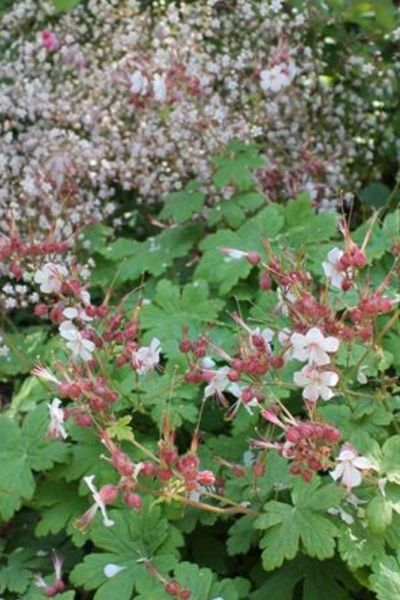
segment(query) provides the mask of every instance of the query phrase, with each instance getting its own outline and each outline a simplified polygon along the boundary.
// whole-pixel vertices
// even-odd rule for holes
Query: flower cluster
[[[396,108],[397,45],[392,45],[390,67],[386,66],[380,51],[370,39],[370,60],[353,54],[344,42],[336,41],[334,64],[328,64],[332,49],[324,32],[331,20],[304,6],[302,11],[269,1],[239,0],[233,8],[223,2],[170,3],[153,18],[151,8],[142,10],[131,0],[116,3],[105,0],[89,0],[68,13],[57,13],[49,0],[18,0],[1,16],[0,45],[6,48],[0,61],[0,77],[3,83],[0,95],[1,135],[0,158],[0,230],[4,230],[5,218],[10,210],[24,233],[35,223],[35,230],[45,235],[56,223],[63,240],[80,224],[101,219],[114,211],[112,199],[117,190],[138,190],[140,202],[157,200],[179,187],[194,174],[209,188],[211,184],[211,158],[230,140],[257,141],[266,157],[266,166],[259,172],[259,182],[273,199],[284,199],[306,189],[318,205],[324,205],[345,184],[357,188],[360,176],[354,164],[378,179],[380,167],[379,155],[394,145],[395,133],[387,126],[391,111]]]
[[[267,421],[284,431],[284,440],[274,441],[267,439],[253,440],[253,447],[261,449],[274,448],[291,463],[290,471],[309,482],[314,471],[325,471],[335,466],[334,457],[341,434],[338,428],[323,421],[319,415],[319,400],[327,401],[346,393],[346,382],[340,383],[341,370],[335,363],[335,357],[342,345],[357,339],[374,343],[374,322],[381,315],[392,311],[397,299],[385,296],[385,292],[396,271],[396,255],[391,273],[372,290],[370,279],[363,273],[367,263],[365,248],[368,242],[368,234],[361,248],[355,244],[345,223],[340,223],[340,229],[344,236],[344,251],[336,248],[330,251],[320,267],[327,279],[319,285],[308,271],[294,264],[295,260],[288,255],[283,259],[274,254],[269,244],[265,244],[268,257],[265,263],[258,252],[222,247],[221,252],[236,260],[245,260],[262,271],[259,278],[261,291],[275,290],[279,300],[275,310],[282,315],[288,325],[278,329],[251,328],[238,314],[231,315],[240,329],[236,351],[233,355],[207,341],[205,335],[191,342],[184,333],[179,347],[188,357],[188,366],[185,378],[187,382],[205,386],[203,395],[204,399],[215,396],[226,409],[229,418],[234,418],[241,406],[251,414],[258,409]],[[336,480],[341,480],[348,491],[362,482],[362,473],[374,468],[373,463],[365,457],[359,456],[356,450],[346,442],[338,454],[336,466],[330,474]],[[294,419],[273,392],[276,386],[294,390],[302,388],[306,420]],[[329,289],[339,289],[344,293],[352,291],[344,307],[331,299]],[[306,363],[301,369],[292,372],[292,383],[286,379],[285,370],[288,363]],[[357,381],[366,381],[365,374],[358,372]],[[215,352],[216,360],[206,355],[207,351]],[[283,419],[278,416],[284,410]],[[221,365],[221,358],[227,364]]]
[[[295,475],[299,475],[306,481],[310,481],[312,477],[313,471],[324,471],[331,467],[331,455],[341,437],[339,430],[336,427],[315,421],[286,423],[279,419],[277,415],[270,410],[263,409],[262,415],[267,421],[280,427],[284,430],[285,441],[272,444],[261,440],[254,440],[253,444],[255,448],[272,447],[276,448],[283,457],[291,461],[290,472]]]

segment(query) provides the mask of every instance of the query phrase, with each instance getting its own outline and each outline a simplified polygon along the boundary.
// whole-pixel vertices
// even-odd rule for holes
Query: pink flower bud
[[[261,262],[261,258],[258,252],[252,251],[253,252],[248,252],[246,257],[248,262],[252,265],[254,266],[260,263]]]
[[[118,495],[118,490],[117,486],[110,484],[108,484],[104,486],[99,490],[99,495],[103,503],[106,505],[112,504],[117,499]]]
[[[93,424],[92,417],[87,413],[76,413],[78,414],[74,415],[74,420],[77,426],[82,427],[89,427]]]
[[[272,285],[272,281],[270,275],[266,272],[265,272],[260,275],[259,279],[259,283],[260,289],[264,291],[268,291],[271,289]]]
[[[203,471],[200,471],[197,475],[197,482],[201,484],[201,485],[205,485],[209,486],[214,484],[215,482],[215,476],[211,471],[207,470]]]
[[[54,33],[47,29],[42,31],[40,35],[41,37],[41,42],[43,47],[49,52],[53,52],[59,48],[60,44],[58,40],[58,39]]]
[[[156,467],[154,463],[150,461],[145,461],[142,465],[139,473],[145,477],[151,477],[155,475],[156,471]]]
[[[142,500],[141,496],[133,492],[128,491],[124,493],[123,498],[124,502],[129,506],[135,509],[136,510],[140,510],[140,509],[142,505]]]

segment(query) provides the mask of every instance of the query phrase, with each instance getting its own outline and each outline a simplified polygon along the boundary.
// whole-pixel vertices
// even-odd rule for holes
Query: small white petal
[[[110,563],[106,565],[105,564],[104,570],[103,568],[104,573],[107,578],[111,578],[118,574],[120,572],[126,569],[128,567],[115,564],[111,563]]]

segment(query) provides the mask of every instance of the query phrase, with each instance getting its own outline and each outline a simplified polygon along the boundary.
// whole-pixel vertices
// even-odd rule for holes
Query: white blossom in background
[[[160,358],[160,353],[162,349],[160,340],[157,338],[153,338],[150,343],[148,347],[144,346],[140,348],[132,353],[132,363],[134,367],[139,374],[145,374],[154,370],[155,367],[159,364]]]
[[[165,102],[167,95],[167,89],[166,84],[165,75],[161,75],[157,73],[153,77],[153,87],[154,97],[156,101],[161,103]]]
[[[330,364],[330,358],[329,354],[337,351],[339,347],[339,339],[329,336],[325,337],[322,332],[318,327],[313,327],[304,335],[296,332],[292,334],[290,340],[292,348],[292,357],[302,362],[307,361],[311,364],[319,366]]]
[[[334,248],[328,252],[326,259],[322,264],[325,275],[329,280],[333,288],[342,289],[342,284],[346,278],[346,274],[340,264],[340,260],[344,254],[343,251],[338,248]]]
[[[375,105],[385,93],[385,105],[391,106],[396,99],[399,50],[394,48],[390,68],[382,61],[352,61],[345,46],[336,48],[343,58],[340,76],[329,86],[322,84],[326,69],[326,45],[322,37],[309,44],[309,30],[316,25],[306,4],[300,13],[279,0],[237,0],[234,11],[225,9],[224,3],[201,0],[178,7],[172,2],[153,20],[151,11],[130,2],[115,3],[108,0],[90,0],[96,10],[88,10],[83,2],[70,12],[53,14],[51,31],[42,30],[51,4],[34,0],[16,0],[0,15],[0,33],[2,86],[0,92],[0,232],[9,233],[8,213],[12,212],[24,238],[34,229],[43,240],[57,223],[57,239],[64,239],[82,225],[102,220],[114,212],[113,198],[122,190],[138,192],[138,202],[155,203],[183,185],[194,173],[206,192],[212,191],[213,157],[220,154],[226,144],[233,140],[259,143],[267,164],[256,175],[260,187],[272,200],[292,198],[310,185],[316,206],[337,204],[335,190],[346,188],[357,192],[361,184],[359,165],[369,173],[373,162],[374,179],[379,180],[385,152],[397,142],[389,127],[391,112]],[[169,118],[160,118],[160,103],[169,100]],[[247,101],[264,90],[266,96],[255,102]],[[373,98],[363,92],[373,86],[377,93]],[[25,300],[16,298],[18,307]]]
[[[60,292],[63,282],[68,275],[68,271],[65,266],[51,263],[46,263],[42,268],[35,273],[34,278],[35,283],[40,284],[40,291],[47,294],[58,293]]]
[[[92,354],[95,349],[95,345],[92,341],[85,338],[81,332],[75,326],[71,321],[64,321],[59,327],[60,334],[66,341],[66,345],[72,353],[72,359],[81,359],[86,362],[92,360]]]
[[[338,374],[333,371],[321,371],[307,364],[302,370],[294,373],[294,383],[303,388],[303,397],[308,401],[314,403],[320,398],[326,401],[330,400],[336,393],[331,389],[336,386],[339,380]]]
[[[59,438],[66,439],[68,436],[64,426],[64,412],[61,407],[62,403],[59,398],[54,398],[51,403],[48,403],[47,406],[49,410],[50,418],[50,422],[47,433],[49,437],[54,438]]]
[[[146,95],[148,88],[149,83],[147,78],[142,74],[140,70],[136,70],[129,78],[130,82],[130,90],[133,94],[142,96]]]
[[[376,465],[371,460],[366,457],[359,455],[354,447],[349,443],[345,443],[341,448],[340,452],[336,460],[337,464],[334,470],[330,472],[331,477],[336,481],[340,480],[349,492],[355,487],[359,486],[362,482],[363,471],[376,470]]]
[[[270,68],[262,70],[260,73],[260,84],[263,91],[267,93],[272,92],[276,93],[289,86],[291,83],[296,73],[296,68],[294,64],[295,63],[283,64],[276,65]]]

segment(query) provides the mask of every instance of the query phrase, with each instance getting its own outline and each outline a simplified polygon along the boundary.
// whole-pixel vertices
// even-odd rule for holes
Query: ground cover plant
[[[53,3],[16,0],[2,4],[0,109],[2,156],[0,267],[1,286],[0,373],[0,597],[5,600],[39,600],[48,596],[63,600],[317,600],[325,593],[334,600],[397,600],[400,596],[400,451],[399,337],[400,220],[397,168],[397,8],[390,2],[248,2],[168,3],[57,0]]]

